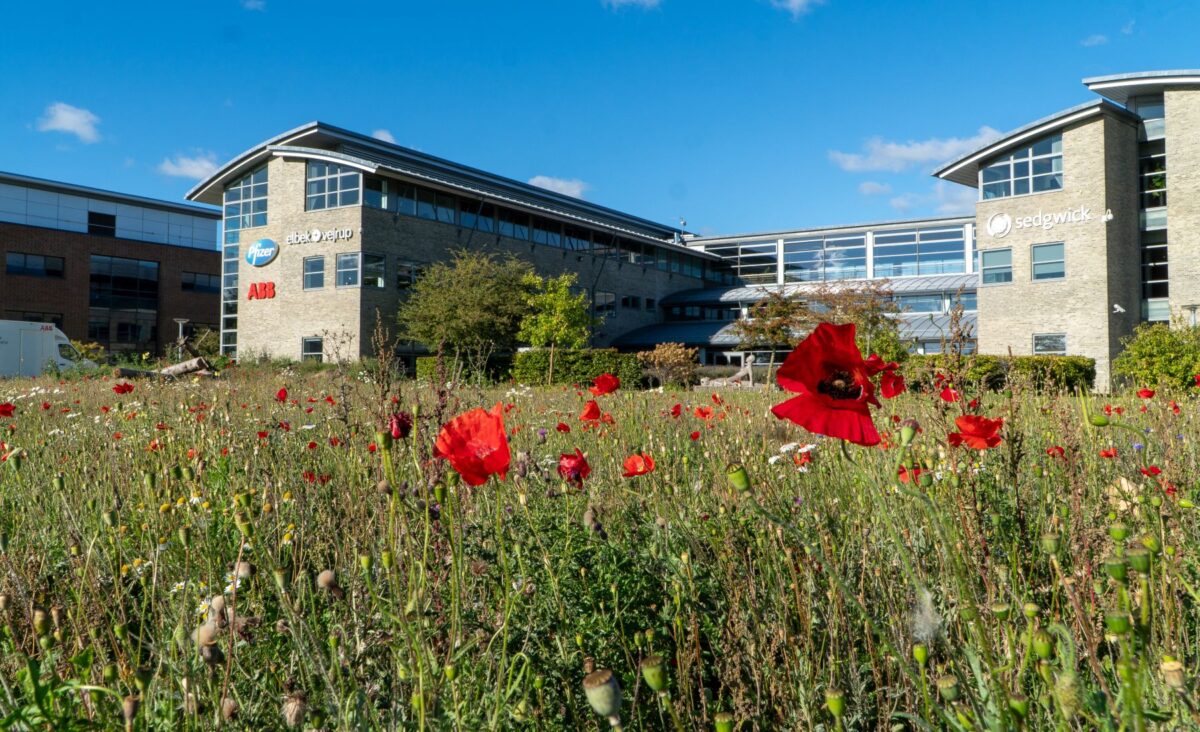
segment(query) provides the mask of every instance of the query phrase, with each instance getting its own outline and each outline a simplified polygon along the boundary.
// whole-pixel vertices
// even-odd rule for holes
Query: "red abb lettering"
[[[267,282],[263,283],[251,283],[249,287],[247,297],[249,300],[264,299],[273,299],[275,296],[275,286],[274,282]]]

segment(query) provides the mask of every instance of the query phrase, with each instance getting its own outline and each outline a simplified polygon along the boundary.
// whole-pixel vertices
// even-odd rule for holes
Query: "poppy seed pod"
[[[1183,666],[1181,662],[1169,657],[1160,664],[1160,670],[1163,676],[1165,683],[1172,689],[1178,692],[1185,691],[1186,681]]]
[[[999,620],[1004,621],[1009,618],[1011,611],[1011,606],[1007,603],[993,603],[990,608],[993,615],[995,617]]]
[[[648,686],[655,692],[664,692],[667,684],[663,660],[660,655],[655,654],[647,657],[641,661],[640,666],[642,676]]]
[[[1117,557],[1110,557],[1104,561],[1105,570],[1112,579],[1124,585],[1128,578],[1128,566],[1124,559]]]
[[[1136,571],[1140,573],[1149,573],[1151,566],[1151,556],[1149,551],[1143,547],[1134,547],[1128,551],[1127,556],[1130,566]]]
[[[918,664],[919,666],[924,667],[928,660],[929,654],[928,646],[923,643],[915,643],[912,648],[912,654],[914,659]]]
[[[1090,417],[1090,423],[1096,427],[1106,427],[1110,425],[1110,420],[1105,415],[1099,414],[1095,414]]]
[[[1111,634],[1119,636],[1127,634],[1131,628],[1130,618],[1127,614],[1120,612],[1110,612],[1105,614],[1105,625],[1107,629]]]
[[[1144,547],[1152,553],[1157,554],[1162,551],[1162,545],[1158,538],[1151,534],[1148,534],[1142,537],[1141,542]]]
[[[1052,637],[1044,630],[1039,629],[1034,635],[1032,641],[1034,650],[1039,659],[1045,660],[1049,659],[1053,656],[1054,648],[1054,643]]]
[[[844,713],[845,709],[845,699],[844,694],[840,689],[830,688],[825,691],[825,701],[826,707],[833,717],[840,719]]]
[[[33,612],[32,623],[36,635],[40,637],[46,635],[49,631],[50,626],[49,617],[45,610],[41,608],[35,608]]]
[[[1036,603],[1028,602],[1023,605],[1022,610],[1023,613],[1027,619],[1033,619],[1037,617],[1040,612],[1040,608]]]
[[[727,477],[731,485],[740,492],[745,493],[749,492],[750,488],[750,481],[747,470],[743,465],[736,464],[729,467],[727,471]]]
[[[1058,534],[1053,532],[1046,532],[1041,535],[1041,547],[1044,553],[1052,555],[1059,551],[1060,545],[1060,539]]]
[[[1127,525],[1121,522],[1110,524],[1108,532],[1111,539],[1116,542],[1123,542],[1129,537],[1129,530]]]
[[[734,719],[733,715],[727,712],[720,712],[713,716],[715,732],[733,732],[734,726]]]
[[[958,700],[960,696],[960,691],[958,681],[956,677],[949,675],[945,675],[938,678],[936,682],[937,690],[942,699],[948,702],[954,702]]]
[[[607,718],[611,721],[619,716],[622,700],[620,685],[611,670],[604,669],[590,673],[584,678],[583,683],[585,694],[590,705],[597,714]]]

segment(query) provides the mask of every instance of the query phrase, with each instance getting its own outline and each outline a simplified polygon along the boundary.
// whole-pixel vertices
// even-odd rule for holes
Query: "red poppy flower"
[[[940,392],[940,397],[944,402],[953,403],[960,401],[961,397],[960,393],[956,390],[948,386]]]
[[[314,441],[309,441],[307,444],[307,449],[311,450],[315,450],[318,446],[316,442]]]
[[[186,454],[189,459],[195,459],[198,454],[196,448],[189,448]]]
[[[595,400],[589,400],[585,405],[584,409],[579,418],[581,421],[588,422],[593,422],[598,421],[601,417],[601,411],[598,404]]]
[[[1150,399],[1154,397],[1156,392],[1154,390],[1146,388],[1138,389],[1137,395],[1139,398],[1146,399]]]
[[[288,396],[288,392],[286,388],[280,388],[277,392],[275,396],[276,400],[280,402],[286,402]]]
[[[1099,452],[1099,457],[1107,459],[1114,459],[1117,455],[1117,448],[1113,447],[1102,449]]]
[[[622,477],[631,478],[647,474],[651,472],[655,469],[655,464],[650,455],[643,453],[636,453],[626,458],[623,463],[624,472]]]
[[[1180,406],[1173,400],[1169,402],[1169,406],[1174,414],[1178,415],[1181,411]]]
[[[491,411],[475,409],[456,417],[443,427],[436,441],[434,455],[448,460],[451,466],[469,486],[483,485],[491,475],[497,475],[502,479],[506,478],[511,459],[503,418],[503,404],[497,403]]]
[[[389,419],[389,430],[393,439],[405,439],[410,434],[413,424],[413,419],[412,415],[406,412],[398,412],[392,414]]]
[[[1159,467],[1152,465],[1144,468],[1140,468],[1140,472],[1145,476],[1149,477],[1153,477],[1161,475],[1162,471]]]
[[[671,408],[670,413],[673,418],[677,418],[681,415],[682,409],[682,404],[677,403]]]
[[[693,441],[697,441],[700,437],[701,433],[698,431],[693,431],[690,435],[690,439]]]
[[[260,439],[266,439],[268,436],[268,432],[264,431],[258,431],[256,436]]]
[[[15,412],[15,405],[9,402],[0,404],[0,417],[13,417]]]
[[[1065,451],[1063,447],[1059,446],[1052,446],[1047,448],[1045,452],[1049,457],[1064,458],[1065,456]]]
[[[960,431],[948,434],[948,441],[953,446],[965,445],[972,448],[980,450],[992,448],[1000,444],[1002,440],[998,433],[1003,425],[1003,418],[992,419],[977,415],[964,415],[956,418],[955,423]]]
[[[916,483],[923,471],[921,468],[915,467],[910,471],[906,466],[901,465],[898,471],[898,479],[900,483],[908,484],[909,483]]]
[[[556,431],[563,433],[570,433],[571,431],[570,426],[563,422],[559,422],[556,426]]]
[[[601,396],[615,392],[620,386],[620,379],[612,374],[604,373],[594,379],[593,384],[588,390],[593,396]]]
[[[696,407],[693,413],[695,417],[705,420],[710,420],[714,414],[713,408],[708,406]]]
[[[1195,374],[1194,377],[1195,384],[1200,387],[1200,374]]]
[[[377,451],[377,447],[376,443],[372,442],[367,445],[367,449],[369,453],[374,453]]]
[[[864,360],[855,342],[855,324],[837,325],[822,322],[787,357],[777,373],[778,385],[797,396],[771,409],[778,418],[787,419],[814,433],[847,440],[860,445],[871,446],[879,443],[880,438],[871,418],[870,405],[879,406],[871,378],[887,366],[876,358],[870,363]]]
[[[711,400],[715,405],[720,406],[724,403],[721,397],[715,393],[711,393]]]
[[[881,374],[880,381],[880,393],[884,398],[891,399],[906,391],[906,386],[904,377],[893,370],[886,370]]]
[[[134,390],[134,385],[127,383],[120,383],[112,386],[112,391],[118,395],[122,395],[130,393]]]
[[[51,404],[49,402],[43,401],[41,404],[41,409],[44,411],[48,410],[51,408]]]
[[[576,487],[582,487],[584,480],[590,475],[591,469],[583,453],[577,447],[574,454],[565,453],[560,455],[557,471],[567,483]]]

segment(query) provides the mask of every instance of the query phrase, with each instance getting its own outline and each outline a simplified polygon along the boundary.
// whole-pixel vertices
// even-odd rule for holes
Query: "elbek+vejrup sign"
[[[985,226],[986,232],[994,238],[1004,238],[1014,229],[1040,229],[1048,232],[1058,225],[1089,222],[1098,216],[1090,207],[1082,206],[1055,212],[1039,211],[1036,215],[1013,217],[1007,213],[1000,212],[989,216]],[[1111,210],[1107,210],[1099,216],[1105,222],[1112,220],[1113,216]]]
[[[307,231],[291,232],[285,237],[285,243],[292,244],[331,242],[352,239],[354,229],[347,227],[324,230],[316,228]]]

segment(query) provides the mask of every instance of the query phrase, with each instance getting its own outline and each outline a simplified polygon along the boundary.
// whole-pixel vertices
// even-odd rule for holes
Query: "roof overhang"
[[[945,165],[933,174],[937,177],[971,187],[978,187],[978,173],[983,163],[1011,149],[1031,142],[1077,123],[1109,114],[1136,122],[1139,118],[1127,110],[1105,99],[1099,99],[1069,108],[1021,127]]]
[[[1127,104],[1129,99],[1137,96],[1159,94],[1170,88],[1200,86],[1200,70],[1166,70],[1090,77],[1081,81],[1090,90],[1122,105]]]

